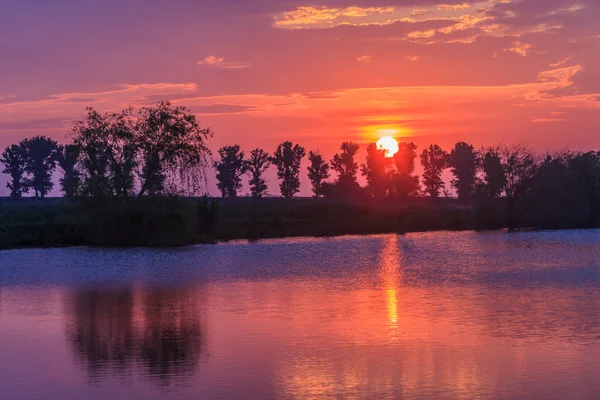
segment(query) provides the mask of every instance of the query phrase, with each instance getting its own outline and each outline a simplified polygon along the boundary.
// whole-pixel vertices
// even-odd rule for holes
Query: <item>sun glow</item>
[[[399,148],[398,143],[393,137],[389,136],[384,136],[378,140],[376,145],[378,149],[381,149],[386,151],[386,157],[392,157],[398,152]]]

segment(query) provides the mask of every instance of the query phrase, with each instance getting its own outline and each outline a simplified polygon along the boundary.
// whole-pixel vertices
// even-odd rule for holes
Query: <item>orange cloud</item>
[[[226,61],[223,57],[211,56],[204,57],[204,59],[197,62],[198,65],[203,65],[220,68],[229,69],[239,69],[248,68],[251,66],[245,63]]]
[[[527,43],[523,43],[518,41],[516,42],[515,42],[513,47],[505,49],[503,50],[506,51],[513,52],[520,55],[524,57],[528,55],[532,50],[531,50],[533,46]]]
[[[370,63],[372,61],[372,57],[369,55],[364,55],[362,56],[357,58],[357,61],[361,62],[365,62]]]

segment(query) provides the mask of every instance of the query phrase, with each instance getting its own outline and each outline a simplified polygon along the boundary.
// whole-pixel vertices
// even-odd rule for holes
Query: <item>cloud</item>
[[[357,58],[357,61],[362,62],[370,63],[372,61],[372,57],[369,55],[364,55]]]
[[[190,108],[191,112],[200,115],[212,115],[233,114],[257,110],[258,108],[254,106],[239,105],[231,104],[212,104],[208,105],[196,106]]]
[[[358,7],[354,6],[345,8],[335,8],[308,6],[301,6],[294,10],[281,13],[274,16],[274,23],[276,27],[292,29],[307,28],[322,28],[331,27],[355,21],[362,23],[368,24],[369,22],[374,23],[381,20],[381,16],[394,12],[395,7]]]
[[[420,59],[420,56],[412,55],[407,55],[406,58],[407,59],[411,61],[416,61]]]
[[[559,67],[564,65],[569,62],[572,58],[572,56],[569,56],[555,63],[551,64],[550,63],[550,67]]]
[[[213,55],[205,57],[205,58],[197,62],[198,65],[202,65],[226,69],[240,69],[249,68],[250,66],[249,64],[241,62],[237,62],[227,61],[222,57],[212,56]]]
[[[443,4],[437,5],[437,9],[439,10],[446,11],[454,11],[466,9],[470,7],[470,3],[462,3],[464,4],[459,4],[453,5]]]
[[[513,47],[505,49],[503,50],[506,51],[513,52],[520,55],[524,57],[531,53],[532,51],[532,45],[527,43],[523,43],[518,41],[513,44]]]
[[[531,122],[536,123],[550,123],[559,122],[568,121],[567,119],[555,118],[547,118],[543,117],[541,118],[535,118],[531,119]]]
[[[537,76],[541,82],[554,82],[558,84],[560,88],[564,88],[572,85],[571,78],[578,73],[583,70],[581,65],[577,64],[577,65],[543,71]]]

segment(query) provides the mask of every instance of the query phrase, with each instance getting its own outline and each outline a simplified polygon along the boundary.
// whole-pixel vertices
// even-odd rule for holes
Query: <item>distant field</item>
[[[456,199],[438,199],[418,198],[400,202],[384,201],[299,198],[292,199],[274,198],[240,198],[145,198],[139,201],[110,199],[75,201],[62,198],[49,198],[45,200],[0,198],[0,247],[93,245],[108,246],[170,246],[238,239],[252,239],[297,236],[324,236],[441,230],[496,229],[504,227],[503,204],[498,204],[493,213],[486,209],[485,218],[478,210],[461,205]]]

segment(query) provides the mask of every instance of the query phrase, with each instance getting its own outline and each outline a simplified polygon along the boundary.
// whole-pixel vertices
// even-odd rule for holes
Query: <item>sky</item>
[[[420,150],[434,142],[447,149],[461,139],[478,146],[520,143],[545,151],[600,149],[600,2],[596,0],[242,0],[0,0],[0,149],[31,135],[44,134],[66,143],[73,120],[83,117],[87,105],[104,112],[151,105],[162,99],[186,106],[197,115],[200,123],[216,132],[210,144],[214,152],[222,145],[238,144],[247,152],[258,147],[272,152],[280,141],[291,140],[331,158],[342,141],[356,141],[365,146],[384,135],[415,142]],[[5,177],[0,177],[0,195],[6,195]],[[269,183],[271,193],[277,193],[275,177]],[[301,194],[311,193],[304,179]]]

